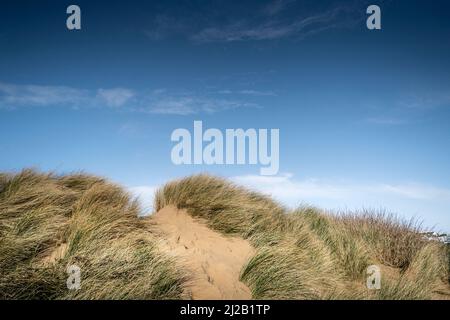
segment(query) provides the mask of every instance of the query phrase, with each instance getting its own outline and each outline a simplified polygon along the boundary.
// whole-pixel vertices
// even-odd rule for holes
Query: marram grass
[[[197,175],[168,183],[157,192],[155,202],[156,211],[169,204],[185,209],[191,214],[205,219],[210,227],[225,234],[238,235],[250,241],[258,251],[242,270],[240,279],[252,289],[253,298],[260,299],[420,299],[445,298],[436,294],[436,289],[444,286],[448,289],[448,255],[444,244],[425,239],[418,225],[412,221],[403,221],[392,215],[376,212],[364,212],[340,215],[327,214],[316,208],[306,206],[290,211],[265,196],[235,185],[223,179],[204,175]],[[380,290],[368,290],[366,286],[367,267],[371,265],[379,265],[382,270],[382,285]]]
[[[164,253],[157,250],[156,242],[159,240],[147,229],[145,221],[138,218],[138,207],[121,188],[102,179],[84,175],[74,175],[60,176],[25,170],[17,175],[0,175],[0,299],[176,299],[181,297],[184,277],[176,268],[172,260]],[[66,285],[67,269],[69,265],[76,265],[81,268],[82,284],[81,290],[68,290]]]
[[[291,212],[268,197],[232,184],[226,180],[206,175],[198,175],[168,183],[156,192],[155,199],[155,211],[169,204],[185,209],[194,216],[203,218],[210,228],[227,235],[239,236],[248,240],[256,249],[256,253],[241,270],[241,281],[248,285],[254,299],[420,299],[443,298],[438,292],[444,287],[448,291],[449,267],[448,249],[443,244],[423,238],[419,225],[401,220],[392,215],[368,212],[338,215],[328,214],[316,208],[304,206]],[[0,174],[0,299],[178,299],[186,297],[183,292],[189,276],[170,252],[164,252],[159,245],[162,235],[152,232],[151,217],[138,218],[139,207],[122,188],[101,178],[83,174],[56,175],[26,170],[16,174]],[[380,266],[382,273],[382,285],[380,290],[368,290],[365,283],[367,266],[374,264]],[[72,265],[80,266],[82,281],[80,290],[67,290],[67,268]]]

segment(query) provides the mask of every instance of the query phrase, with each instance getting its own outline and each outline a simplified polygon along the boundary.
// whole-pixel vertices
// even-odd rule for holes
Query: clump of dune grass
[[[157,248],[157,239],[146,226],[146,222],[138,218],[139,207],[120,187],[100,178],[82,174],[63,175],[45,174],[30,170],[25,170],[17,174],[0,174],[0,299],[174,299],[182,297],[184,275],[175,267],[174,262]],[[77,290],[68,290],[66,282],[69,276],[66,269],[73,264],[81,269],[81,288]]]
[[[242,270],[241,278],[252,290],[253,298],[264,299],[420,299],[432,298],[435,289],[448,275],[448,259],[443,245],[424,238],[419,224],[413,221],[403,221],[395,216],[378,212],[365,211],[338,215],[326,213],[319,209],[306,206],[290,211],[265,196],[235,185],[223,179],[204,175],[198,175],[168,183],[156,193],[155,206],[156,211],[169,204],[188,210],[191,215],[203,218],[210,227],[225,234],[238,235],[250,241],[256,249],[256,253]],[[382,271],[382,286],[380,290],[369,290],[365,287],[367,267],[373,264],[379,265]]]
[[[191,215],[203,218],[210,227],[225,234],[238,235],[250,241],[257,250],[255,255],[242,270],[241,278],[252,290],[253,298],[260,299],[308,299],[330,297],[340,297],[341,291],[340,284],[342,275],[340,271],[335,269],[335,263],[328,248],[321,246],[320,240],[311,230],[306,220],[302,216],[295,217],[288,215],[286,209],[275,202],[268,197],[234,185],[223,179],[204,175],[199,175],[168,183],[156,193],[154,209],[158,210],[167,205],[173,205],[187,210]]]
[[[316,208],[308,206],[302,206],[293,211],[290,216],[306,220],[312,231],[322,242],[322,245],[328,249],[335,260],[335,262],[346,278],[353,280],[361,280],[367,267],[372,263],[367,248],[360,239],[352,236],[334,219],[332,215],[327,214]]]
[[[449,285],[450,283],[450,243],[447,243],[446,245],[447,259],[446,257],[447,263],[447,268],[448,274],[447,278]]]
[[[346,232],[353,234],[354,237],[360,239],[370,250],[377,257],[378,261],[385,265],[406,270],[409,266],[414,258],[418,253],[427,243],[426,239],[422,235],[423,231],[420,224],[413,219],[409,220],[404,220],[393,214],[387,213],[385,211],[371,212],[367,210],[339,215],[335,220],[336,223],[341,224]]]
[[[242,270],[241,275],[241,280],[248,284],[252,290],[253,298],[258,299],[321,299],[344,298],[345,294],[341,281],[343,280],[338,271],[334,269],[333,262],[327,255],[320,252],[320,250],[308,249],[304,246],[300,246],[292,239],[274,246],[265,246],[259,247],[256,253]]]
[[[243,188],[231,184],[225,180],[207,175],[197,175],[180,180],[167,183],[164,187],[157,191],[155,198],[155,203],[154,207],[156,211],[167,205],[171,204],[181,208],[187,209],[190,214],[198,217],[205,218],[209,226],[226,234],[242,235],[245,239],[254,236],[259,236],[260,232],[269,228],[274,231],[281,230],[286,226],[286,222],[284,218],[285,209],[267,197],[255,192],[251,192]],[[263,242],[266,239],[258,239]]]
[[[445,283],[444,279],[447,272],[445,253],[442,244],[435,242],[430,242],[422,247],[413,258],[408,268],[403,271],[401,269],[384,273],[385,275],[381,289],[373,293],[377,299],[403,300],[432,299],[435,293]]]
[[[156,192],[154,210],[170,205],[185,209],[193,216],[201,218],[213,229],[227,235],[239,236],[249,241],[255,248],[255,254],[241,270],[241,279],[251,290],[254,299],[425,299],[436,298],[436,291],[444,285],[448,288],[449,272],[449,246],[423,237],[421,226],[413,221],[404,221],[392,215],[368,211],[333,215],[314,207],[304,206],[290,211],[266,196],[235,185],[224,179],[203,175],[198,175],[168,183]],[[159,248],[162,235],[152,233],[151,219],[138,218],[139,207],[122,188],[104,179],[84,174],[57,175],[25,170],[17,174],[0,173],[0,299],[171,299],[186,298],[184,288],[189,279],[175,259]],[[381,268],[381,290],[368,290],[365,285],[367,267],[374,264]],[[81,289],[69,290],[66,285],[67,267],[75,265],[81,269]]]

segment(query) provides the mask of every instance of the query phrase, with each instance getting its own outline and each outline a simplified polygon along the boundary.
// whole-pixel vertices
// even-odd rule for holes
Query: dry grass
[[[338,216],[335,220],[336,224],[341,224],[345,232],[352,234],[366,245],[371,252],[372,256],[376,256],[378,261],[384,265],[405,270],[408,268],[414,258],[418,253],[427,243],[422,234],[421,225],[413,220],[403,220],[394,215],[382,211],[378,212],[371,212],[363,209],[363,211],[350,214],[345,214]]]
[[[450,243],[447,243],[446,245],[447,259],[446,257],[447,261],[447,270],[449,271],[448,274],[448,280],[447,278],[449,285],[450,283]]]
[[[154,299],[179,298],[182,292],[183,276],[175,268],[172,261],[156,249],[156,239],[148,230],[144,222],[137,217],[139,208],[121,188],[102,179],[84,175],[69,175],[60,177],[52,174],[42,174],[29,170],[25,170],[17,175],[0,175],[0,298],[5,299]],[[82,274],[82,290],[68,290],[66,286],[67,273],[66,268],[73,264],[80,266]]]
[[[448,276],[448,257],[442,244],[422,238],[420,226],[412,221],[403,221],[392,215],[367,211],[342,215],[327,214],[313,207],[301,207],[291,212],[276,203],[267,197],[232,184],[225,180],[205,175],[198,175],[168,183],[158,191],[155,200],[156,211],[169,204],[188,210],[190,214],[206,219],[210,227],[225,234],[236,234],[250,240],[257,249],[257,253],[242,270],[241,279],[251,288],[254,298],[261,299],[424,299],[432,297],[435,289],[445,281]],[[365,289],[366,269],[373,264],[379,265],[384,270],[395,270],[387,274],[382,274],[382,289],[373,291]]]
[[[225,180],[205,175],[199,175],[168,183],[156,193],[155,211],[169,204],[187,210],[191,215],[203,218],[210,227],[226,235],[236,235],[249,240],[256,249],[256,253],[241,271],[241,280],[248,285],[255,299],[432,299],[438,287],[448,286],[449,250],[439,243],[424,239],[421,233],[420,225],[381,213],[362,212],[340,215],[327,214],[316,208],[305,206],[291,212],[267,197],[232,184]],[[183,288],[187,277],[172,259],[158,249],[159,236],[153,234],[145,219],[138,218],[139,208],[121,188],[102,179],[81,174],[61,176],[26,170],[18,174],[0,174],[0,299],[177,299],[183,297]],[[379,265],[382,271],[382,290],[366,290],[366,268],[373,264]],[[67,266],[77,264],[82,269],[82,290],[70,290],[66,289]]]
[[[205,175],[198,175],[169,183],[157,192],[155,199],[155,209],[157,210],[169,204],[185,209],[191,214],[205,219],[210,227],[225,234],[237,235],[249,240],[257,249],[257,253],[243,269],[241,279],[250,286],[254,299],[277,299],[316,298],[338,294],[341,275],[335,270],[331,256],[327,249],[317,244],[319,239],[312,233],[302,219],[296,219],[287,215],[285,209],[267,197],[231,184],[225,180]]]

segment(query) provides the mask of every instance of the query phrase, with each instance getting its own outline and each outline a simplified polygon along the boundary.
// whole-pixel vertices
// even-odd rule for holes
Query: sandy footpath
[[[183,265],[187,268],[192,277],[186,292],[192,299],[251,299],[251,293],[248,287],[239,280],[240,271],[244,265],[254,253],[254,249],[249,242],[241,238],[225,236],[208,228],[204,222],[193,218],[185,210],[179,210],[173,206],[166,206],[151,217],[156,230],[164,234],[163,251],[178,256]]]

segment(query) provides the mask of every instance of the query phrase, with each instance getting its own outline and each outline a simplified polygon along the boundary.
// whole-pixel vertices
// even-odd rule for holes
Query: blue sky
[[[0,170],[7,171],[30,167],[60,172],[83,171],[109,177],[143,196],[147,202],[154,188],[170,179],[205,171],[230,178],[237,182],[270,194],[290,207],[304,202],[329,209],[384,208],[406,217],[420,217],[426,226],[435,226],[439,230],[450,231],[450,4],[446,1],[245,1],[19,1],[2,1],[0,14]],[[202,120],[206,128],[280,128],[280,174],[274,177],[259,177],[259,166],[175,166],[170,159],[172,131],[177,128],[192,129],[194,120]],[[69,32],[66,27],[66,7],[71,4],[79,4],[82,14],[82,30]],[[379,4],[382,15],[382,30],[369,31],[366,27],[366,9],[369,4]]]

